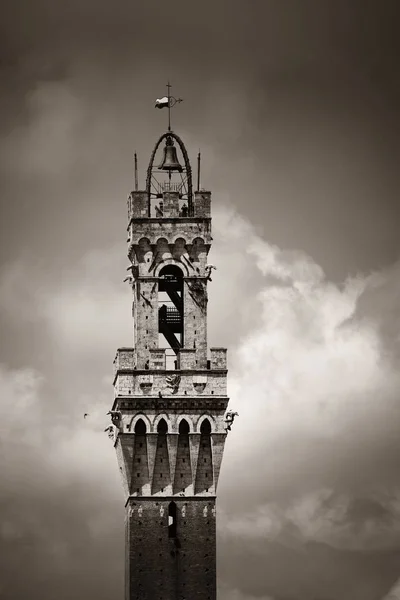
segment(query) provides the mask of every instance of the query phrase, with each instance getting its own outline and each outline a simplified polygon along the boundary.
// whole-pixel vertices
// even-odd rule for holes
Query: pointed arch
[[[157,425],[157,433],[164,435],[168,433],[168,425],[166,420],[162,417],[159,421]]]
[[[142,418],[139,418],[136,422],[135,424],[134,431],[135,434],[140,435],[142,436],[146,434],[147,430],[146,429],[146,425]]]
[[[210,435],[212,429],[211,428],[211,424],[209,420],[210,419],[205,418],[202,422],[200,426],[200,433],[203,435]]]
[[[135,427],[138,420],[141,419],[144,421],[146,428],[146,432],[152,431],[151,430],[151,423],[149,419],[145,414],[141,413],[136,413],[132,418],[127,428],[130,432],[135,432]]]
[[[200,432],[199,441],[198,460],[196,472],[195,484],[194,493],[208,493],[213,486],[213,460],[211,444],[212,421],[207,414],[204,417],[198,425],[198,431]]]
[[[188,423],[189,427],[189,432],[192,432],[193,430],[193,423],[191,417],[188,415],[179,415],[178,419],[177,417],[176,425],[177,431],[180,432],[180,423],[184,420]]]
[[[179,424],[178,430],[180,435],[181,434],[184,435],[188,435],[190,431],[190,428],[188,423],[186,419],[184,418],[182,418]]]
[[[155,417],[153,422],[152,429],[153,432],[157,432],[158,430],[158,425],[162,418],[163,419],[164,419],[168,425],[170,422],[170,418],[168,414],[166,413],[160,413]]]
[[[213,416],[209,414],[205,413],[199,417],[195,425],[195,429],[196,433],[201,431],[201,426],[203,421],[207,419],[210,423],[211,428],[211,432],[215,432],[216,430],[215,420]]]
[[[157,494],[165,492],[169,495],[172,491],[172,487],[169,455],[168,448],[168,420],[161,416],[153,430],[158,434],[152,436],[152,442],[155,453],[154,458],[154,468],[151,486],[151,494]]]

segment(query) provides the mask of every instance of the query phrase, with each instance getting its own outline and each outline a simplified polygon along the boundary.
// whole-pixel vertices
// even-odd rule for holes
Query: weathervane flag
[[[164,97],[160,99],[156,99],[155,106],[155,107],[160,109],[166,107],[167,107],[170,105],[170,101],[171,99],[166,96],[164,96]]]

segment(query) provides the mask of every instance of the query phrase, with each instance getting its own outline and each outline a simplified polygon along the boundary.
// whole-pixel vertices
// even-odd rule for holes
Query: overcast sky
[[[209,342],[229,349],[229,405],[240,413],[226,442],[218,499],[218,600],[383,600],[400,577],[400,321],[399,160],[400,42],[397,0],[216,0],[163,2],[92,0],[14,0],[3,7],[0,23],[0,333],[0,598],[53,600],[122,598],[124,578],[123,492],[113,448],[104,431],[112,398],[112,361],[117,347],[132,345],[131,300],[126,277],[126,197],[132,188],[134,151],[138,152],[141,188],[152,148],[166,126],[166,111],[155,111],[154,100],[164,95],[167,79],[184,102],[173,109],[173,128],[184,139],[194,167],[198,149],[202,151],[202,185],[212,191],[214,244],[209,260],[217,266],[210,288]]]

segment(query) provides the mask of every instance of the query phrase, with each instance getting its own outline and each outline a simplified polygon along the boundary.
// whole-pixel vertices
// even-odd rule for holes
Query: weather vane
[[[160,109],[168,106],[168,131],[171,131],[171,127],[170,110],[175,104],[183,101],[183,98],[176,98],[170,95],[170,91],[172,87],[168,81],[167,86],[167,95],[160,99],[156,99],[155,107]]]

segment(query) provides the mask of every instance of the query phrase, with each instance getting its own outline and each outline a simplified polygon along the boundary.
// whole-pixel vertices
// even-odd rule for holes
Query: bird
[[[85,420],[87,416],[88,418],[89,414],[87,413],[84,414],[84,418]]]
[[[161,391],[159,391],[158,394],[160,398],[163,398]]]

